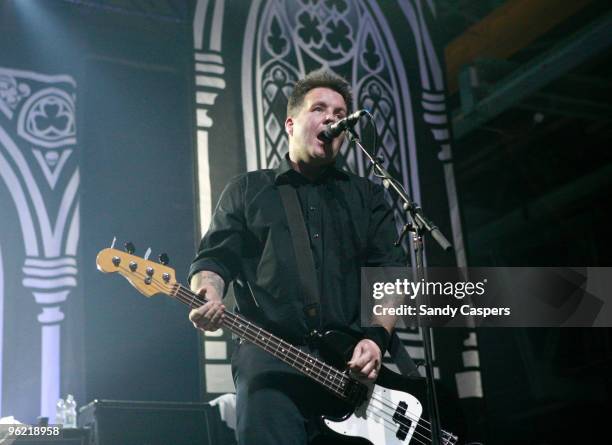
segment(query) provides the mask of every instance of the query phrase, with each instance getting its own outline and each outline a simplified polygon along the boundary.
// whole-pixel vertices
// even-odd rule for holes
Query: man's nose
[[[333,123],[337,120],[335,115],[331,114],[327,113],[329,114],[326,114],[324,121],[325,124],[329,124]]]

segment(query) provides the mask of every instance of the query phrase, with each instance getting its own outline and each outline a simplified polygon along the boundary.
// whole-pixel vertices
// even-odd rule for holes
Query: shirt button
[[[316,209],[316,207],[312,206],[310,206],[309,210],[311,211],[315,211]]]
[[[319,238],[319,234],[317,233],[316,232],[313,236],[314,239],[318,239]]]

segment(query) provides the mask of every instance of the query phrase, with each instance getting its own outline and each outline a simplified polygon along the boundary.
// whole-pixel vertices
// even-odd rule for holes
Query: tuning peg
[[[159,258],[159,262],[164,265],[170,264],[169,263],[169,258],[167,254],[168,253],[163,253],[161,254],[160,254],[158,258]]]
[[[148,260],[151,253],[151,249],[149,246],[146,251],[143,258],[146,260]]]
[[[109,248],[114,249],[116,241],[116,236],[114,236],[112,241],[111,246],[111,247]]]
[[[133,254],[135,251],[135,247],[133,243],[131,242],[127,242],[125,243],[124,244],[125,249],[129,254]]]

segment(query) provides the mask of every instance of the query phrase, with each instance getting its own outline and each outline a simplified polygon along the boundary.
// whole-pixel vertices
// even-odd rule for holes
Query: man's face
[[[342,144],[342,136],[336,137],[332,142],[323,140],[319,136],[326,126],[346,116],[347,110],[345,102],[341,94],[331,89],[323,87],[318,87],[311,90],[305,95],[301,108],[286,119],[285,127],[289,137],[289,143],[291,158],[294,162],[302,162],[312,165],[324,165],[333,162]]]

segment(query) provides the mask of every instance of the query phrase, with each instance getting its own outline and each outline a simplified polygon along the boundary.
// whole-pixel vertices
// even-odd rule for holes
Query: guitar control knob
[[[146,269],[146,273],[148,276],[152,276],[154,272],[154,269],[151,267],[147,267]]]
[[[165,265],[169,264],[169,258],[167,254],[168,253],[163,253],[159,255],[159,262],[164,265]]]
[[[119,257],[115,256],[112,258],[112,262],[115,267],[117,267],[119,266],[121,261]]]
[[[124,245],[126,252],[130,253],[128,254],[133,254],[135,251],[135,247],[133,243],[131,242],[126,242]]]
[[[132,260],[129,264],[129,268],[132,272],[136,271],[137,267],[137,263],[133,261]]]

